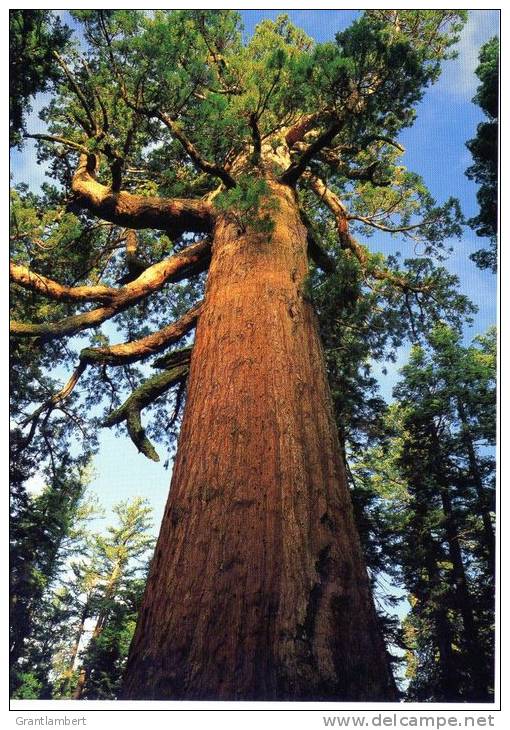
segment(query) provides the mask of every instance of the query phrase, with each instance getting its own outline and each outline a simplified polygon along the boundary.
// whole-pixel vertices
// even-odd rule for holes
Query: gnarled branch
[[[79,286],[73,287],[61,284],[41,274],[32,271],[23,265],[16,264],[12,262],[10,264],[10,279],[15,283],[25,288],[51,298],[58,301],[91,302],[109,303],[119,291],[111,287],[98,285],[94,286]]]
[[[28,417],[21,424],[21,428],[25,428],[30,422],[32,425],[28,436],[20,440],[18,451],[23,450],[31,441],[41,414],[46,412],[45,421],[47,420],[52,410],[71,394],[88,365],[107,365],[120,366],[144,359],[161,351],[184,337],[196,324],[204,302],[199,302],[176,322],[169,325],[158,332],[136,341],[100,348],[86,348],[81,351],[78,365],[64,387],[45,401]],[[175,371],[180,367],[184,376],[184,368],[189,368],[192,347],[187,347],[170,353],[156,361],[152,366]],[[129,412],[128,428],[144,443],[139,414]],[[156,398],[159,393],[158,388],[164,380],[151,381],[151,391]],[[149,442],[144,446],[150,451],[151,446]],[[136,403],[142,402],[137,396]],[[178,378],[175,382],[183,380]],[[130,405],[128,411],[132,410]]]
[[[125,422],[131,439],[138,449],[142,453],[148,458],[159,462],[159,456],[154,447],[146,435],[141,423],[141,411],[174,385],[180,383],[187,377],[189,370],[190,355],[186,360],[180,364],[150,378],[133,391],[127,400],[104,420],[103,426],[107,427]]]
[[[84,330],[98,325],[115,315],[118,310],[113,306],[99,308],[86,312],[64,318],[56,322],[44,323],[26,323],[15,321],[10,321],[10,333],[16,336],[23,337],[39,337],[44,341],[73,335]]]
[[[287,131],[285,135],[285,140],[289,149],[291,149],[294,145],[302,140],[306,134],[323,115],[323,112],[314,112],[303,116],[292,126]]]
[[[104,347],[83,349],[80,354],[80,361],[89,364],[104,364],[116,366],[129,364],[144,359],[160,352],[170,345],[180,340],[195,327],[203,307],[204,302],[200,301],[177,321],[168,325],[157,332],[135,341]],[[160,366],[161,359],[154,363],[155,368]],[[166,359],[163,367],[167,368],[170,362]]]
[[[337,135],[341,128],[340,122],[335,122],[312,143],[307,148],[297,160],[293,161],[280,177],[280,180],[283,184],[294,185],[302,174],[304,173],[308,165],[318,154],[324,147],[329,146],[333,139]]]
[[[72,190],[75,196],[74,202],[79,207],[87,210],[103,219],[124,227],[136,229],[151,228],[165,231],[173,237],[188,231],[199,232],[209,232],[212,228],[215,217],[215,213],[211,204],[203,200],[191,199],[177,199],[141,196],[123,191],[115,192],[110,188],[98,182],[95,178],[97,159],[94,155],[81,155],[72,182]]]
[[[192,245],[180,252],[149,267],[135,280],[116,290],[106,306],[68,317],[56,322],[36,324],[11,321],[10,332],[18,336],[39,336],[45,340],[68,336],[98,325],[159,289],[167,282],[176,282],[206,270],[210,261],[210,242],[206,240]],[[60,285],[47,279],[53,286],[47,288],[41,287],[38,291],[52,297],[52,291]],[[97,287],[88,287],[89,292]],[[67,294],[73,289],[67,288]],[[97,289],[104,290],[103,286]]]

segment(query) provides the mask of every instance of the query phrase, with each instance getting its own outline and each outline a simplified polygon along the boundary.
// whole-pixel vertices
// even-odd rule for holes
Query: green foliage
[[[441,61],[457,57],[457,53],[450,49],[459,41],[459,35],[468,17],[468,10],[385,10],[369,10],[365,12],[367,16],[375,19],[384,24],[388,33],[394,37],[402,37],[413,44],[425,63],[431,67],[430,73],[437,75],[439,71],[438,65]]]
[[[19,675],[19,685],[12,695],[12,699],[24,700],[39,699],[41,695],[42,683],[33,673],[28,672],[24,672]]]
[[[479,65],[476,70],[476,74],[481,82],[473,101],[477,104],[488,117],[494,118],[498,117],[499,97],[499,39],[494,37],[482,46],[479,55]]]
[[[271,195],[270,188],[264,179],[246,175],[239,178],[238,183],[235,188],[219,193],[214,200],[215,206],[218,210],[226,213],[228,217],[235,221],[240,231],[244,233],[248,227],[257,233],[270,234],[274,227],[271,214],[275,209],[277,202]]]
[[[490,238],[489,248],[476,251],[471,257],[479,268],[497,271],[498,184],[498,139],[499,63],[499,40],[495,36],[480,49],[479,64],[476,73],[481,82],[473,100],[489,119],[477,125],[477,136],[466,144],[473,158],[473,163],[466,171],[467,177],[475,181],[479,186],[477,197],[480,213],[467,222],[475,230],[478,236]]]
[[[385,434],[378,445],[356,456],[352,465],[355,479],[370,497],[367,506],[383,549],[384,562],[379,566],[407,591],[411,610],[404,622],[401,645],[406,651],[408,699],[416,701],[471,701],[491,696],[493,683],[494,539],[492,527],[495,423],[494,417],[495,385],[494,332],[466,347],[461,346],[459,334],[444,325],[438,325],[429,332],[428,343],[412,348],[408,364],[402,369],[402,379],[395,388],[396,404],[391,406],[384,419]]]
[[[10,86],[10,145],[21,146],[27,116],[31,111],[31,101],[37,92],[46,92],[59,77],[59,69],[53,54],[65,49],[71,32],[50,10],[9,10],[10,44],[9,50],[10,68],[9,78]]]

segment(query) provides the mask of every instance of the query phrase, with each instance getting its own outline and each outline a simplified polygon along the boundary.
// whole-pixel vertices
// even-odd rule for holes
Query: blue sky
[[[463,212],[468,217],[477,214],[476,185],[465,177],[464,172],[471,160],[464,142],[475,135],[477,123],[483,119],[479,108],[471,103],[478,81],[474,74],[480,46],[491,37],[498,34],[499,11],[472,10],[458,47],[459,58],[448,62],[438,83],[428,91],[418,110],[418,117],[414,126],[402,134],[400,139],[406,149],[403,163],[422,176],[439,203],[452,195],[459,198]],[[94,464],[96,475],[90,486],[108,513],[117,501],[141,494],[149,499],[154,508],[156,531],[160,523],[168,491],[170,471],[163,468],[164,456],[158,465],[137,452],[130,440],[116,437],[110,430],[103,430],[100,437],[101,447]],[[461,288],[479,308],[473,328],[465,334],[468,341],[494,323],[496,318],[496,278],[490,273],[481,271],[468,259],[469,254],[484,244],[470,229],[466,229],[462,241],[453,243],[455,252],[445,265],[460,278]],[[257,22],[266,17],[273,18],[286,11],[293,22],[318,41],[331,40],[336,32],[348,26],[357,15],[357,11],[347,10],[267,10],[244,10],[242,14],[246,34],[251,34]],[[15,180],[29,182],[37,188],[45,172],[36,166],[32,145],[28,144],[22,154],[15,154],[11,163]],[[389,366],[387,376],[380,375],[381,391],[386,398],[391,397],[391,390],[397,378],[397,368],[404,363],[407,349],[403,348],[397,367]],[[37,112],[43,102],[36,100],[28,131],[40,131],[43,125],[37,118]],[[384,250],[400,250],[405,256],[406,248],[392,239],[384,245]],[[374,246],[383,240],[373,237]]]

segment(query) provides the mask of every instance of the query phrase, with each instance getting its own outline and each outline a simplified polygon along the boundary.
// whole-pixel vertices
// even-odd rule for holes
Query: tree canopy
[[[10,145],[22,145],[22,135],[25,131],[26,116],[31,110],[31,102],[36,93],[47,91],[58,76],[56,54],[64,48],[70,37],[70,31],[48,10],[9,10],[10,36]]]
[[[298,185],[303,217],[308,227],[310,256],[330,274],[346,256],[356,277],[387,293],[406,318],[426,307],[450,293],[455,280],[443,268],[431,265],[432,255],[441,258],[444,239],[460,233],[462,217],[455,199],[437,205],[420,178],[398,163],[402,149],[396,138],[399,130],[413,123],[415,104],[439,74],[440,62],[449,56],[466,15],[461,10],[396,13],[370,10],[332,42],[316,44],[282,15],[277,21],[263,21],[246,44],[242,40],[239,16],[231,11],[72,11],[87,43],[79,53],[74,46],[57,59],[60,71],[56,93],[43,113],[49,133],[33,135],[57,185],[45,186],[41,196],[17,192],[11,209],[14,223],[12,281],[25,302],[49,299],[43,309],[22,311],[10,324],[15,337],[58,349],[62,340],[98,327],[111,318],[130,335],[126,344],[109,346],[104,334],[93,338],[99,346],[84,348],[69,384],[24,421],[28,428],[67,397],[83,373],[114,366],[127,373],[130,365],[172,346],[195,326],[200,309],[201,280],[169,289],[168,284],[199,273],[209,266],[211,228],[217,216],[226,210],[242,227],[253,224],[270,233],[270,209],[263,172],[269,165],[284,183]],[[109,424],[125,423],[138,449],[156,459],[140,424],[140,412],[186,376],[185,350],[165,362],[165,372],[150,379],[105,421]],[[421,259],[386,259],[359,242],[354,235],[397,234],[423,250]],[[155,317],[162,292],[171,297],[173,312],[183,314],[182,319],[151,332],[147,323]],[[111,388],[116,400],[123,375],[95,385],[95,398]],[[457,296],[457,312],[468,306]],[[189,301],[197,303],[187,314],[184,307]]]

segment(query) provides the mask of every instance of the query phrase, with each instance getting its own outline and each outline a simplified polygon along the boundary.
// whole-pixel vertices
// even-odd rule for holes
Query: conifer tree
[[[479,207],[479,214],[468,221],[479,237],[488,237],[490,241],[489,248],[476,251],[471,257],[480,268],[489,269],[496,273],[497,267],[498,198],[498,175],[499,127],[498,123],[499,107],[499,39],[495,37],[482,46],[479,56],[480,63],[476,71],[480,83],[473,101],[480,107],[487,119],[478,124],[476,137],[470,140],[466,144],[473,158],[473,163],[466,171],[466,175],[479,185],[477,196]]]
[[[152,524],[151,516],[152,510],[144,499],[136,498],[129,502],[121,502],[113,508],[118,523],[108,527],[105,535],[96,535],[91,569],[86,574],[91,590],[87,597],[80,620],[81,635],[85,627],[83,617],[88,618],[94,623],[90,631],[90,641],[81,656],[81,665],[77,683],[73,693],[73,698],[113,699],[118,691],[125,659],[134,628],[133,618],[136,614],[141,596],[140,568],[147,559],[147,553],[154,545],[154,539],[150,531]],[[81,637],[79,632],[77,639],[76,649]]]
[[[16,697],[25,692],[20,687],[29,685],[30,692],[36,687],[48,694],[51,686],[49,675],[53,653],[62,633],[54,630],[57,624],[66,624],[72,614],[72,608],[61,585],[69,563],[85,550],[88,536],[87,523],[97,511],[95,501],[84,497],[88,476],[86,471],[64,474],[62,469],[59,480],[47,483],[39,495],[26,494],[27,500],[22,509],[17,505],[11,516],[10,603],[10,644],[11,690]]]
[[[444,256],[444,240],[459,233],[462,219],[456,200],[436,204],[420,178],[400,165],[399,131],[413,123],[415,105],[438,76],[466,16],[462,11],[368,11],[331,43],[315,44],[285,17],[261,23],[252,38],[243,42],[237,14],[230,11],[86,11],[74,11],[87,45],[81,56],[72,48],[60,58],[59,90],[44,112],[48,133],[34,134],[56,184],[31,203],[42,244],[26,229],[17,234],[11,276],[15,293],[26,309],[10,325],[14,337],[44,350],[94,329],[91,341],[80,347],[72,377],[19,425],[23,450],[30,450],[41,422],[46,424],[79,383],[90,386],[86,404],[110,398],[106,426],[124,425],[137,449],[152,460],[159,458],[151,439],[174,429],[186,389],[186,405],[168,502],[128,662],[124,698],[303,699],[391,700],[396,694],[374,609],[350,500],[313,303],[314,266],[332,279],[332,291],[341,292],[345,282],[372,314],[370,290],[388,302],[392,320],[412,330],[446,309],[454,325],[470,312],[469,302],[454,292],[455,279],[433,260]],[[403,261],[376,253],[357,240],[376,231],[422,243],[423,257]],[[113,318],[127,341],[111,345],[102,324]],[[137,364],[168,350],[151,363],[159,372],[149,377]],[[140,416],[156,402],[156,418],[146,430]],[[43,201],[52,201],[50,218],[43,210]],[[49,303],[30,311],[32,299]],[[53,236],[51,256],[45,244]]]
[[[462,347],[459,334],[444,325],[438,325],[430,332],[426,346],[415,346],[394,393],[397,398],[384,419],[388,437],[353,464],[356,477],[377,495],[378,513],[386,570],[409,595],[410,611],[403,623],[402,647],[407,648],[408,698],[415,701],[492,701],[494,682],[494,483],[495,399],[495,334],[492,330],[468,347]]]

